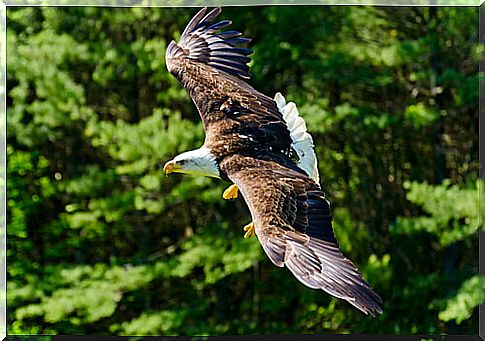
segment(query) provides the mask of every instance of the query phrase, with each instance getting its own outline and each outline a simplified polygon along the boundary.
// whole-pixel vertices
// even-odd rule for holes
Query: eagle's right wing
[[[188,91],[199,111],[207,134],[207,129],[211,122],[225,117],[238,124],[237,131],[248,138],[255,150],[270,148],[278,153],[290,155],[290,146],[292,142],[289,129],[282,115],[273,99],[259,92],[244,81],[250,77],[248,64],[252,50],[241,46],[247,44],[251,39],[241,37],[241,33],[231,30],[220,32],[232,23],[228,20],[212,23],[221,12],[221,8],[215,8],[209,11],[204,7],[191,20],[183,32],[179,42],[172,41],[167,48],[166,55],[166,62],[168,70],[177,78]]]
[[[318,184],[306,176],[274,162],[235,155],[222,162],[221,168],[225,170],[230,178],[238,187],[250,210],[257,236],[265,252],[274,264],[281,267],[286,266],[300,282],[313,289],[321,289],[334,296],[347,301],[366,314],[382,313],[381,299],[361,276],[352,262],[343,256],[333,233],[330,206]]]

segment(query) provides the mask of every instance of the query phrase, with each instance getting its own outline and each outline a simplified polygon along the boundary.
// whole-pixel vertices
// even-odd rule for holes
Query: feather
[[[223,21],[216,23],[208,27],[207,30],[211,30],[213,31],[221,29],[231,25],[232,23],[232,21],[228,20],[223,20]]]
[[[246,44],[252,41],[250,40],[252,39],[248,38],[237,37],[235,38],[226,39],[225,41],[230,44],[234,46],[237,45],[241,45]]]
[[[188,33],[192,32],[195,28],[200,22],[200,21],[204,16],[207,10],[206,6],[205,8],[202,8],[191,20],[187,25],[183,32],[182,33],[181,37],[185,37],[188,36]]]
[[[242,47],[231,47],[223,46],[219,48],[214,48],[214,46],[211,46],[211,51],[216,52],[233,52],[237,54],[246,55],[253,53],[253,52],[251,49]]]
[[[199,22],[203,25],[207,22],[210,22],[216,18],[221,12],[222,11],[221,7],[217,7],[213,9]],[[211,27],[207,28],[210,29]],[[230,21],[229,25],[231,23]]]
[[[216,36],[222,39],[226,39],[240,36],[242,33],[235,31],[227,31],[223,32],[215,34],[215,36]]]
[[[221,59],[224,60],[231,60],[236,61],[240,63],[244,63],[243,65],[250,62],[251,59],[249,57],[243,56],[237,54],[225,53],[212,53],[211,56],[211,60]]]
[[[281,111],[286,104],[285,98],[284,98],[280,92],[279,92],[275,95],[274,99],[277,104],[278,109]]]

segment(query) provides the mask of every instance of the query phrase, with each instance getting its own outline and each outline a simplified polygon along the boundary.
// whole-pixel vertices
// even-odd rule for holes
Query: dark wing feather
[[[232,156],[223,161],[220,166],[227,173],[229,178],[237,185],[250,209],[258,238],[267,255],[275,265],[287,267],[299,281],[311,288],[321,289],[334,296],[347,301],[366,314],[382,313],[381,299],[361,276],[353,263],[342,255],[333,233],[329,204],[319,186],[310,178],[274,162],[239,156]]]
[[[253,52],[251,50],[239,47],[252,41],[247,38],[240,37],[241,33],[233,30],[222,32],[217,32],[233,23],[229,20],[225,20],[212,24],[210,23],[221,13],[221,8],[217,7],[208,12],[207,8],[203,8],[193,17],[184,30],[178,44],[172,43],[167,50],[167,60],[184,55],[189,59],[209,65],[219,70],[237,77],[245,79],[250,78],[248,62],[251,60],[247,55]]]

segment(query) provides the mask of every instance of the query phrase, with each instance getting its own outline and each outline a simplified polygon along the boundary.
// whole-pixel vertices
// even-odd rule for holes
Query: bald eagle
[[[273,99],[257,91],[245,81],[250,77],[248,64],[252,50],[243,46],[251,40],[241,37],[241,33],[232,30],[220,31],[232,23],[228,20],[212,23],[220,13],[220,7],[210,10],[203,8],[190,21],[181,36],[179,42],[171,41],[166,50],[166,64],[168,69],[185,87],[196,106],[202,119],[205,131],[205,142],[201,148],[183,153],[165,164],[163,170],[166,175],[174,172],[207,176],[222,179],[233,184],[222,194],[225,199],[237,198],[239,191],[248,205],[253,221],[244,227],[246,237],[256,234],[266,254],[274,265],[288,268],[299,281],[310,288],[323,290],[333,296],[345,300],[366,314],[382,313],[382,300],[362,277],[351,261],[343,256],[333,233],[330,206],[320,186],[316,157],[312,138],[294,103],[288,103],[279,92]]]

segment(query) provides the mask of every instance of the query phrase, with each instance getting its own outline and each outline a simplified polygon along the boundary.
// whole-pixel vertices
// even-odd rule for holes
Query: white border
[[[6,12],[7,6],[91,6],[118,7],[198,7],[202,6],[195,0],[76,0],[0,0],[0,120],[0,340],[5,339],[7,330],[6,321],[6,215],[6,192],[7,188],[6,177],[6,70]],[[485,0],[374,0],[303,0],[275,1],[269,4],[267,0],[249,0],[245,2],[241,0],[212,0],[204,2],[204,6],[243,6],[282,5],[363,5],[388,6],[481,6]],[[482,322],[482,315],[479,322]]]

